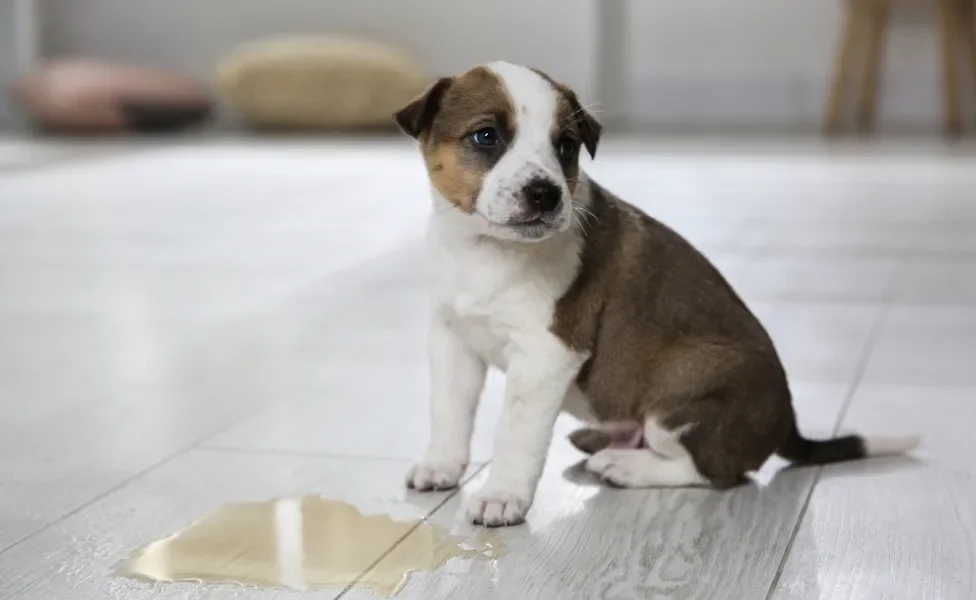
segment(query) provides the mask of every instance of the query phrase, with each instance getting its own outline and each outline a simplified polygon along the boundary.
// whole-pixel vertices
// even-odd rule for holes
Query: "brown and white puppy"
[[[586,467],[612,484],[628,487],[710,485],[720,489],[741,484],[774,453],[797,464],[817,464],[909,450],[918,439],[865,439],[857,435],[814,442],[798,432],[786,376],[767,332],[716,269],[680,235],[590,181],[579,168],[580,150],[595,154],[602,128],[569,90],[538,71],[506,63],[492,63],[440,81],[395,116],[402,129],[418,140],[430,177],[434,205],[428,235],[432,272],[432,306],[429,343],[432,398],[432,433],[427,452],[408,474],[407,485],[420,491],[456,487],[466,467],[476,407],[489,364],[507,372],[507,386],[489,477],[468,508],[471,520],[493,527],[521,523],[533,500],[559,411],[568,410],[597,424],[572,436],[574,444],[592,453]]]

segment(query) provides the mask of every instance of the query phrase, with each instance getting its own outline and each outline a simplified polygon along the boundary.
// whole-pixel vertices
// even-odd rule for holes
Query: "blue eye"
[[[473,143],[478,146],[487,148],[495,146],[500,140],[497,130],[491,127],[486,127],[474,132],[471,136]]]

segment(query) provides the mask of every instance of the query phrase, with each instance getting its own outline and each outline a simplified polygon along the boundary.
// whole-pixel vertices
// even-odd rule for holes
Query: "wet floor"
[[[451,535],[441,528],[424,521],[397,521],[386,515],[364,515],[353,505],[316,496],[303,496],[248,503],[227,504],[213,514],[168,537],[154,542],[139,551],[121,567],[122,574],[146,580],[167,582],[194,581],[309,590],[360,587],[381,595],[393,595],[400,590],[412,573],[436,570],[452,560],[495,560],[504,550],[497,535],[486,531],[470,543],[464,537]]]

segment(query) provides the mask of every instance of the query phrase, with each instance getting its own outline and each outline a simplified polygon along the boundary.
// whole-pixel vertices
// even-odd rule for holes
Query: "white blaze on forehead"
[[[512,104],[514,137],[509,141],[504,153],[486,178],[477,202],[477,210],[490,221],[503,223],[525,211],[524,204],[520,199],[520,190],[533,179],[540,178],[546,179],[561,187],[568,197],[568,188],[552,144],[552,133],[559,102],[559,93],[549,81],[529,68],[504,62],[495,62],[485,66],[498,77]],[[567,202],[560,210],[562,218],[568,218],[569,208]]]
[[[515,120],[515,135],[514,144],[510,151],[522,145],[526,151],[530,147],[537,152],[544,150],[551,154],[551,133],[558,107],[558,93],[551,83],[534,71],[526,67],[505,62],[495,62],[486,66],[499,77],[508,94],[514,110]]]

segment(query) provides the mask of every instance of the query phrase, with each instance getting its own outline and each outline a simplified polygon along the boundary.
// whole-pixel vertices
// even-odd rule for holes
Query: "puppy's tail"
[[[796,466],[819,465],[871,457],[900,455],[915,449],[920,443],[920,436],[886,437],[865,437],[858,435],[850,435],[824,440],[813,440],[802,437],[794,423],[789,436],[776,454],[790,461]]]

